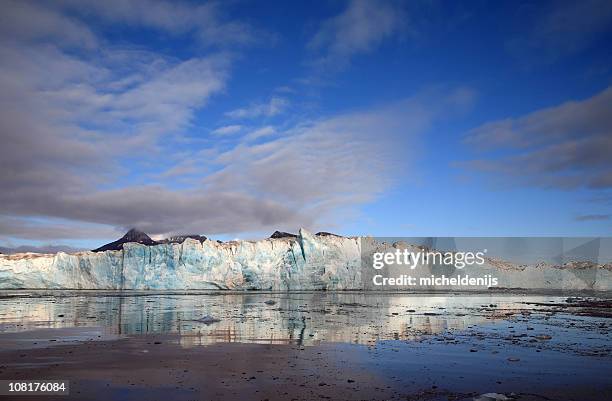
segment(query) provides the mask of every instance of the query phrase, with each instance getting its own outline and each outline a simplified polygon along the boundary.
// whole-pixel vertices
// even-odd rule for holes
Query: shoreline
[[[382,290],[358,289],[338,289],[328,290],[324,289],[279,291],[252,289],[245,290],[221,289],[191,289],[187,290],[177,289],[166,290],[152,289],[62,289],[34,288],[24,288],[20,289],[0,289],[0,299],[5,298],[49,293],[51,295],[60,294],[64,296],[79,296],[91,294],[98,296],[138,296],[161,295],[229,295],[252,294],[348,294],[397,295],[446,295],[450,296],[457,295],[518,295],[583,296],[612,297],[612,290],[556,289],[494,288],[483,290],[464,289],[448,290],[415,289],[407,290],[400,289]]]

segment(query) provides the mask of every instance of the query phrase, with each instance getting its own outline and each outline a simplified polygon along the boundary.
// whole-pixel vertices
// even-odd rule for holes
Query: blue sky
[[[557,2],[333,1],[305,2],[167,2],[147,0],[96,2],[67,0],[58,2],[3,1],[0,34],[1,137],[3,142],[0,205],[0,246],[61,244],[87,248],[114,238],[132,226],[158,237],[178,233],[199,233],[222,239],[263,237],[276,229],[295,231],[300,227],[352,235],[403,236],[607,236],[612,227],[612,50],[612,6],[608,1]]]

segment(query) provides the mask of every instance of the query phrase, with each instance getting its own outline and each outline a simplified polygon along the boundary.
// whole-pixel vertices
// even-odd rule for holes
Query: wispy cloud
[[[493,121],[471,130],[465,141],[474,150],[484,151],[488,157],[470,161],[464,164],[471,168],[496,174],[497,179],[501,177],[509,178],[519,183],[547,188],[568,189],[585,188],[593,190],[607,190],[612,188],[612,115],[609,108],[612,103],[612,86],[586,100],[566,102],[560,105],[535,111],[522,117]]]
[[[14,217],[0,216],[0,240],[8,241],[12,237],[27,239],[47,241],[55,241],[69,239],[80,239],[105,238],[114,237],[122,232],[106,225],[91,224],[84,222],[78,222],[66,220],[49,218],[38,218],[34,219],[25,217]]]
[[[133,189],[119,178],[126,173],[126,161],[132,164],[153,161],[162,147],[168,147],[167,152],[174,152],[169,145],[178,140],[191,125],[196,111],[205,105],[209,98],[223,89],[228,76],[230,58],[224,53],[212,53],[182,60],[127,46],[114,47],[95,35],[92,29],[72,13],[65,13],[64,8],[72,5],[65,3],[16,2],[4,2],[0,30],[0,135],[2,142],[0,149],[0,203],[1,235],[11,235],[26,238],[43,238],[52,232],[57,239],[71,231],[74,239],[81,234],[77,224],[64,224],[60,227],[27,220],[32,216],[63,218],[72,222],[106,224],[106,228],[98,226],[88,232],[88,237],[95,237],[94,232],[109,234],[123,224],[99,217],[100,210],[92,214],[92,206],[79,217],[68,210],[79,199],[86,194],[98,194],[100,187],[123,187],[128,193]],[[113,205],[99,206],[111,212]]]
[[[152,101],[150,110],[140,99],[150,97],[157,91],[171,91],[163,84],[166,74],[178,74],[171,80],[181,82],[181,74],[169,71],[186,68],[164,62],[160,68],[131,89],[120,89],[108,99],[86,78],[77,79],[79,87],[87,82],[87,100],[79,110],[73,103],[50,102],[34,89],[32,97],[16,89],[4,94],[3,103],[46,101],[31,110],[37,110],[36,119],[30,114],[19,114],[16,109],[7,110],[1,121],[2,136],[12,147],[3,147],[0,182],[5,190],[0,193],[0,215],[12,216],[10,232],[21,237],[41,238],[48,234],[40,225],[21,224],[29,215],[70,221],[77,227],[85,222],[99,224],[114,229],[135,226],[154,234],[182,232],[200,232],[212,234],[327,226],[356,207],[374,199],[392,183],[397,173],[407,177],[410,164],[401,151],[407,146],[414,147],[435,117],[458,107],[456,91],[429,93],[377,108],[338,114],[320,119],[298,121],[282,129],[265,126],[254,131],[245,130],[240,140],[229,148],[194,149],[193,153],[181,155],[181,162],[166,174],[178,179],[186,175],[198,178],[197,183],[181,190],[157,184],[122,185],[104,189],[104,177],[112,183],[109,166],[119,169],[118,158],[126,156],[117,150],[130,142],[133,134],[113,141],[115,133],[105,129],[122,127],[121,119],[134,116],[136,123],[148,121],[155,134],[147,138],[167,138],[155,127],[180,128],[189,122],[189,113],[222,85],[225,70],[206,69],[208,61],[202,60],[193,75],[204,73],[201,84],[184,88],[185,93],[176,92],[175,108],[161,113],[155,111],[169,106]],[[60,54],[55,60],[78,62],[67,78],[74,80],[74,73],[85,74],[92,65]],[[91,135],[76,123],[82,118],[93,121],[99,128]],[[22,73],[39,65],[28,60],[26,69],[8,69],[6,76]],[[76,89],[60,80],[62,97],[52,99],[63,99]],[[31,135],[20,135],[20,124],[35,123],[36,130],[27,130]],[[98,104],[113,115],[99,112]],[[117,111],[108,105],[118,100]],[[165,115],[173,112],[181,114],[180,118]],[[106,78],[114,82],[112,73],[106,72]],[[124,107],[134,112],[124,114]]]
[[[605,221],[610,220],[611,215],[607,214],[589,214],[585,215],[580,215],[575,217],[576,222],[577,221]]]
[[[277,132],[275,128],[271,126],[264,126],[266,127],[262,127],[250,132],[246,135],[245,134],[244,140],[249,141],[253,141],[262,138],[271,136],[276,134]]]
[[[226,116],[236,119],[243,119],[261,117],[272,117],[284,112],[290,103],[286,98],[276,96],[272,96],[267,102],[261,103],[255,103],[243,108],[233,110],[226,113]]]
[[[239,133],[243,128],[241,125],[226,125],[228,126],[223,126],[216,129],[212,131],[212,134],[217,135],[231,135]]]
[[[2,11],[0,15],[0,34],[3,38],[10,37],[19,40],[52,40],[57,44],[89,48],[95,48],[98,44],[98,39],[86,24],[64,15],[56,9],[42,6],[38,3],[33,3],[26,1],[5,0],[2,5]]]
[[[558,1],[552,2],[543,7],[522,7],[523,13],[522,18],[528,28],[520,36],[510,39],[507,43],[508,49],[522,59],[552,61],[577,53],[587,48],[605,32],[610,32],[612,25],[612,2],[605,0],[585,0],[583,1]]]
[[[154,29],[176,36],[181,35],[192,37],[202,44],[218,46],[237,44],[250,44],[262,40],[270,41],[274,39],[274,34],[255,28],[244,22],[229,19],[224,15],[224,11],[219,2],[210,2],[199,4],[183,1],[147,0],[108,0],[103,2],[92,0],[61,0],[61,8],[91,18],[96,18],[101,21],[110,24],[123,24]]]
[[[72,253],[82,251],[85,249],[62,245],[42,245],[38,246],[26,245],[22,245],[20,246],[12,247],[8,247],[4,246],[0,247],[0,253],[9,254],[30,252],[37,253],[43,253],[54,254],[59,252]]]
[[[321,26],[309,43],[309,49],[323,53],[316,61],[315,64],[322,67],[340,68],[346,65],[353,56],[370,52],[386,40],[394,37],[406,30],[407,26],[407,15],[401,2],[387,1],[351,0],[345,10],[340,14],[323,22]]]
[[[198,129],[196,115],[228,82],[233,58],[226,52],[201,45],[248,42],[241,22],[224,19],[216,2],[212,12],[207,5],[145,1],[118,2],[114,8],[67,0],[56,3],[10,3],[2,13],[16,19],[0,27],[0,138],[0,231],[3,235],[31,239],[96,237],[134,226],[155,234],[186,232],[214,234],[325,226],[383,193],[400,173],[403,179],[410,176],[411,159],[406,159],[403,149],[415,149],[432,121],[470,103],[470,91],[438,90],[374,108],[327,114],[319,118],[295,117],[281,125],[232,124],[217,128],[215,134],[228,136],[180,149],[176,144]],[[351,3],[345,13],[326,23],[316,45],[328,56],[344,60],[372,49],[401,30],[395,3],[357,2]],[[187,39],[199,51],[181,59],[125,43],[115,47],[108,37],[97,36],[99,24],[143,27]],[[289,108],[289,101],[280,95],[227,113],[227,117],[241,119],[278,116]],[[30,20],[20,6],[34,8],[41,16]],[[141,164],[158,167],[152,171],[140,170]],[[365,27],[352,27],[364,19]],[[189,178],[187,185],[179,180]]]

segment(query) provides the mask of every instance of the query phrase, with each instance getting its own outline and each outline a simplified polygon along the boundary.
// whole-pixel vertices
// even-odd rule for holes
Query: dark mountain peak
[[[123,244],[132,242],[139,243],[145,245],[154,245],[158,243],[153,240],[145,233],[134,228],[132,228],[122,237],[120,239],[102,246],[91,251],[95,252],[99,252],[111,250],[119,250],[123,249]]]
[[[159,243],[182,243],[188,238],[198,240],[199,242],[203,242],[206,241],[207,237],[205,236],[195,234],[191,234],[189,235],[182,235],[172,236],[168,238],[159,241]]]
[[[148,242],[154,242],[147,234],[141,231],[134,228],[131,228],[121,239],[121,240],[125,240],[127,242],[137,242],[141,243]]]
[[[318,232],[314,235],[319,236],[330,236],[339,237],[343,237],[343,236],[336,234],[328,232]]]
[[[295,234],[284,232],[278,231],[276,231],[269,237],[274,239],[283,238],[297,238],[297,235]]]

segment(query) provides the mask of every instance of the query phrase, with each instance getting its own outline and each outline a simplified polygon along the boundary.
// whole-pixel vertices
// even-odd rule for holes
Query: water
[[[568,303],[568,296],[501,294],[416,294],[311,292],[297,293],[230,293],[224,292],[181,294],[172,293],[22,292],[13,291],[0,294],[0,348],[23,350],[116,339],[136,339],[145,336],[167,335],[182,349],[207,347],[224,343],[269,344],[295,350],[309,350],[314,362],[323,355],[322,365],[338,372],[353,371],[377,377],[396,395],[411,393],[429,399],[458,399],[474,392],[520,393],[524,399],[543,399],[528,394],[537,393],[556,399],[607,399],[612,389],[609,379],[612,374],[612,348],[609,334],[612,327],[609,304]],[[197,321],[206,315],[220,321],[208,324]],[[29,361],[11,361],[14,367],[28,367]]]
[[[608,322],[605,318],[577,316],[544,305],[564,303],[567,297],[528,295],[420,295],[364,293],[235,293],[171,294],[138,294],[131,297],[109,292],[102,295],[64,292],[52,295],[19,292],[0,298],[0,333],[20,332],[44,329],[94,328],[97,336],[121,336],[172,333],[184,337],[184,346],[201,345],[223,342],[264,343],[294,343],[307,346],[326,342],[368,344],[383,340],[421,340],[430,335],[471,333],[477,328],[489,336],[515,333],[518,329],[504,329],[505,322],[528,322],[540,332],[553,331],[563,334],[564,338],[582,348],[607,344]],[[198,322],[203,316],[211,316],[221,321],[211,324]],[[583,338],[580,334],[588,327],[590,335]],[[604,328],[599,331],[597,325],[600,320]]]

